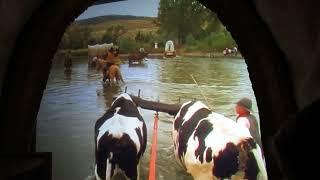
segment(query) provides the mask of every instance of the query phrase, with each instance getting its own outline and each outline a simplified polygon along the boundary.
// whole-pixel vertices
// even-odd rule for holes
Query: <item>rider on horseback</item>
[[[117,47],[111,47],[107,53],[106,58],[106,62],[107,62],[104,66],[102,70],[103,72],[103,82],[105,82],[107,78],[108,79],[110,80],[111,77],[109,77],[109,71],[111,66],[116,65],[118,69],[120,66],[120,60],[118,56],[119,54],[119,48]],[[123,81],[122,77],[121,80]]]

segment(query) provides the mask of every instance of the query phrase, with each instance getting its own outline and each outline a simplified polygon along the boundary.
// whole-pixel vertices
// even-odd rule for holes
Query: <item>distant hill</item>
[[[138,31],[143,32],[154,32],[154,33],[159,29],[159,25],[156,22],[157,17],[144,17],[140,16],[124,15],[107,15],[105,16],[94,17],[92,18],[75,21],[74,25],[81,26],[85,26],[90,28],[91,30],[91,34],[97,39],[102,38],[103,35],[108,27],[113,26],[119,25],[124,27],[126,32],[121,36],[123,37],[127,37],[134,38]]]
[[[108,15],[104,16],[100,16],[86,19],[78,20],[75,22],[81,25],[95,25],[108,22],[108,21],[125,20],[152,20],[156,18],[152,17],[145,17],[141,16],[123,15]]]

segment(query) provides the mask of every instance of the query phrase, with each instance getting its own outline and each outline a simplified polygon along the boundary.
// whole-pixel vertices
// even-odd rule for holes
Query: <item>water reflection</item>
[[[139,64],[128,64],[129,67],[140,67],[147,68],[147,64],[143,62]]]
[[[103,83],[103,94],[102,94],[106,103],[106,107],[110,107],[112,103],[113,99],[113,97],[117,97],[115,96],[119,94],[122,92],[121,86],[119,84],[115,84]]]
[[[216,60],[214,61],[208,61],[207,59],[195,58],[194,59],[190,58],[186,59],[175,59],[167,63],[163,63],[158,67],[162,70],[159,72],[162,72],[161,77],[162,82],[168,83],[189,84],[194,84],[194,83],[190,75],[193,75],[196,79],[199,85],[213,86],[211,85],[220,86],[218,85],[229,86],[233,85],[240,80],[236,73],[235,75],[234,67],[227,63],[222,63]]]
[[[74,58],[72,71],[66,73],[62,63],[58,62],[53,65],[38,115],[37,140],[37,151],[53,151],[53,179],[61,180],[74,179],[83,179],[93,174],[94,160],[93,130],[95,121],[103,115],[112,102],[113,97],[123,92],[126,86],[128,93],[137,95],[141,88],[141,96],[146,99],[155,100],[170,103],[177,103],[179,99],[183,102],[195,99],[204,100],[204,95],[209,99],[207,103],[217,112],[235,119],[234,107],[233,103],[245,95],[253,100],[253,108],[257,117],[257,108],[253,92],[244,61],[231,59],[215,60],[200,58],[150,59],[141,66],[130,66],[126,63],[121,65],[121,69],[125,84],[111,85],[102,83],[102,75],[94,68],[88,68],[86,56],[82,58]],[[184,170],[179,167],[174,159],[171,134],[173,117],[160,112],[159,117],[157,166],[157,179],[171,179],[184,180],[192,178]],[[140,109],[148,129],[148,145],[141,162],[140,171],[141,179],[148,179],[150,147],[153,125],[154,112]],[[199,86],[191,78],[190,73],[194,76]]]
[[[230,117],[234,116],[233,106],[229,106],[244,94],[246,95],[252,93],[251,84],[247,76],[246,67],[243,61],[229,59],[221,60],[210,60],[202,58],[177,58],[167,63],[160,63],[158,67],[160,74],[160,79],[166,89],[160,96],[165,98],[165,100],[174,101],[171,97],[179,96],[182,101],[193,100],[195,99],[204,101],[209,106],[215,110]]]

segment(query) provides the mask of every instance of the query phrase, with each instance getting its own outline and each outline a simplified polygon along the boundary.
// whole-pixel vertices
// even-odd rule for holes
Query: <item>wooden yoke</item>
[[[132,100],[135,102],[137,106],[139,106],[144,109],[152,110],[160,112],[164,112],[174,116],[178,113],[181,107],[181,104],[169,104],[152,101],[145,100],[139,97],[131,95]]]

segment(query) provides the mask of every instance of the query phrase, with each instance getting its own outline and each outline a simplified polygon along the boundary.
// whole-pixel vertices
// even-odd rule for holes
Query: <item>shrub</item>
[[[227,47],[232,48],[230,47],[236,46],[236,44],[234,40],[233,40],[231,36],[228,32],[226,33],[222,31],[222,32],[215,33],[211,33],[211,34],[207,36],[202,39],[198,40],[193,40],[193,42],[191,36],[187,42],[186,49],[188,51],[201,51],[210,52],[214,50],[218,50],[220,51]]]
[[[120,53],[129,53],[136,52],[138,51],[140,47],[138,43],[135,42],[135,40],[125,37],[120,37],[118,40],[118,45],[120,49]]]

